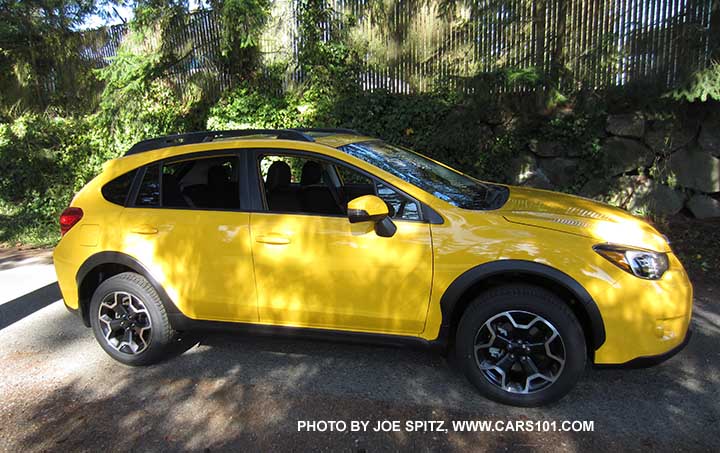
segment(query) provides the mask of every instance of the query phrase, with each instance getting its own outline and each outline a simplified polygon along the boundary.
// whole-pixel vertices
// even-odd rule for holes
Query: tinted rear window
[[[141,207],[186,208],[205,210],[226,209],[238,210],[240,206],[239,191],[239,170],[237,157],[233,155],[191,158],[160,164],[152,164],[147,167],[138,188],[134,206]]]
[[[101,190],[103,197],[108,201],[125,207],[127,199],[129,193],[137,170],[133,170],[118,177],[103,186]]]
[[[135,204],[137,206],[151,206],[156,207],[160,205],[160,194],[159,171],[159,164],[154,164],[147,167],[145,174],[139,188]]]

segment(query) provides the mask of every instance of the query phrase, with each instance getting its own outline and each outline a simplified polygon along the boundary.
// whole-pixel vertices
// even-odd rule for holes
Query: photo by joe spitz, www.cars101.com
[[[693,290],[685,271],[664,237],[650,225],[620,209],[576,196],[478,181],[422,155],[346,129],[289,129],[200,132],[150,139],[136,144],[123,157],[106,162],[102,172],[79,192],[59,219],[63,236],[53,255],[64,304],[79,315],[109,355],[127,365],[145,365],[158,361],[179,332],[241,324],[250,329],[351,335],[363,339],[420,340],[455,354],[468,379],[487,397],[510,405],[533,406],[553,402],[568,393],[588,365],[649,365],[670,357],[688,342]]]

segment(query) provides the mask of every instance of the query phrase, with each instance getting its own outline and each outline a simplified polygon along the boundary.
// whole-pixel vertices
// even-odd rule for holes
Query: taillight
[[[65,234],[77,223],[81,220],[83,216],[83,212],[81,208],[74,207],[70,207],[65,209],[62,213],[60,217],[60,225],[61,235]]]

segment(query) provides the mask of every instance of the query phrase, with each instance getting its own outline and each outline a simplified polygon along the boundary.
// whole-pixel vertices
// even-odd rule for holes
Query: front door
[[[251,235],[258,299],[258,310],[261,323],[412,335],[423,331],[429,300],[432,275],[432,257],[430,227],[419,218],[418,203],[407,198],[402,201],[405,214],[395,212],[396,234],[388,238],[377,236],[369,222],[351,225],[345,215],[346,200],[365,193],[386,194],[391,203],[403,196],[384,185],[379,189],[376,181],[348,167],[308,155],[264,154],[257,163],[262,176],[265,212],[251,213]]]

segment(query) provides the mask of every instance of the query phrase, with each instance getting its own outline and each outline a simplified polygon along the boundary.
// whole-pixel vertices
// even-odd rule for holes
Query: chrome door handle
[[[156,227],[149,225],[143,224],[145,225],[139,225],[135,227],[131,230],[132,233],[148,235],[158,233],[158,229]]]
[[[280,235],[272,234],[267,235],[261,235],[256,238],[256,242],[268,244],[279,245],[286,245],[290,243],[290,239],[286,237]]]

